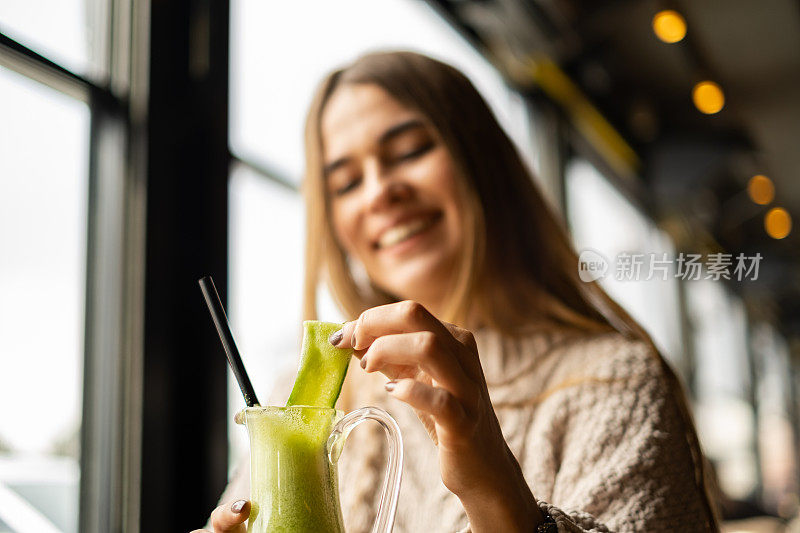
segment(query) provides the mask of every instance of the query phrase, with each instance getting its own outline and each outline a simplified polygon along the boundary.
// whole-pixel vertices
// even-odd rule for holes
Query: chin
[[[382,278],[390,282],[379,284],[389,293],[401,299],[415,300],[425,305],[425,299],[423,295],[434,293],[440,293],[443,285],[452,281],[455,275],[454,261],[446,261],[440,257],[435,260],[429,258],[406,261],[404,265],[399,265],[395,268],[385,270]]]

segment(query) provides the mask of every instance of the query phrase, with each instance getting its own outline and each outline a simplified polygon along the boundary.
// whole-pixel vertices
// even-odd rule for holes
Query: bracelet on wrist
[[[537,526],[536,533],[557,533],[558,529],[555,521],[550,514],[545,511],[540,509],[545,520]]]

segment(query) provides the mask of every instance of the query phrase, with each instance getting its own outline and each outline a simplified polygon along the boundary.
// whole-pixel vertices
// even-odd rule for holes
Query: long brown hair
[[[655,348],[648,334],[595,282],[583,283],[578,274],[578,259],[565,230],[540,193],[520,155],[472,83],[457,69],[428,57],[410,52],[383,52],[364,55],[351,64],[328,75],[319,86],[308,113],[305,132],[306,154],[306,174],[304,184],[307,210],[304,318],[316,318],[317,287],[324,278],[337,302],[348,317],[355,317],[369,307],[398,300],[371,283],[356,283],[346,253],[337,242],[332,229],[324,177],[323,148],[320,123],[325,106],[337,87],[346,84],[370,84],[379,86],[401,104],[425,116],[451,154],[460,175],[459,192],[464,207],[461,222],[468,236],[441,319],[473,328],[482,324],[514,336],[533,324],[571,327],[587,331],[617,331],[627,337],[647,342],[663,367],[686,423],[687,437],[695,461],[698,484],[704,489],[703,462],[687,402],[679,380]]]

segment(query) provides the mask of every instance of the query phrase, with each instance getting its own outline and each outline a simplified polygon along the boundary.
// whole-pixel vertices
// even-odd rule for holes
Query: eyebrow
[[[378,144],[385,144],[395,137],[409,130],[420,128],[424,128],[425,124],[420,119],[411,119],[393,126],[380,135],[378,139]],[[323,175],[327,176],[339,168],[343,166],[350,160],[349,156],[345,156],[340,158],[339,158],[323,167]]]

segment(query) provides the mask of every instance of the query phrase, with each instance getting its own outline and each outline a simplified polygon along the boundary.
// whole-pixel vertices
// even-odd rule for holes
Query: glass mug
[[[388,533],[392,531],[395,518],[401,480],[403,453],[402,440],[397,422],[386,412],[376,407],[361,408],[346,415],[336,409],[302,406],[278,407],[248,407],[236,415],[236,422],[245,425],[249,434],[251,457],[251,508],[247,533],[308,532],[344,533],[338,487],[337,464],[345,439],[351,430],[366,420],[376,421],[384,428],[388,441],[388,462],[373,533]]]

